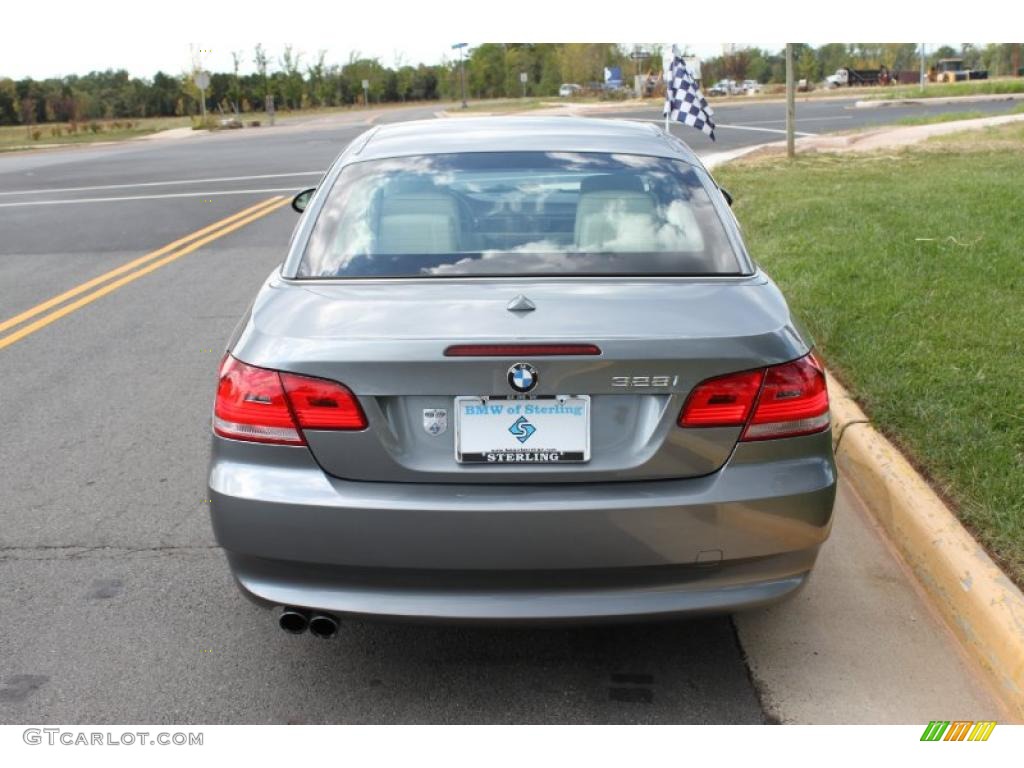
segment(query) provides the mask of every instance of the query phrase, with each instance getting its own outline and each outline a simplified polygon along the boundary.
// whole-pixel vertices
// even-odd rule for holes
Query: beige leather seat
[[[653,196],[644,189],[640,180],[635,176],[610,174],[585,178],[581,184],[575,222],[575,245],[579,252],[600,252],[613,250],[617,252],[645,252],[657,250],[657,205]]]
[[[461,230],[458,203],[451,195],[432,191],[394,193],[383,197],[379,215],[376,252],[383,254],[431,254],[460,252],[459,235]]]

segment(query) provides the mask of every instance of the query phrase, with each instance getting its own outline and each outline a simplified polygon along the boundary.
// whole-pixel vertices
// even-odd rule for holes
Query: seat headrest
[[[642,180],[639,176],[631,174],[603,174],[585,177],[580,183],[580,194],[582,195],[594,192],[603,191],[645,192]]]

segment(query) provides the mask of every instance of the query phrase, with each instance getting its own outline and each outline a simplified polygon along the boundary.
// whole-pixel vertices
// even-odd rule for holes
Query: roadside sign
[[[451,46],[452,49],[458,49],[467,47],[468,43],[456,43]]]
[[[521,72],[519,76],[520,82],[524,84],[528,82],[528,73],[526,72]]]
[[[641,60],[645,59],[650,58],[650,53],[642,50],[638,50],[631,53],[629,58],[636,60]]]
[[[205,92],[209,85],[210,81],[208,73],[200,70],[194,74],[193,78],[195,84],[200,91],[200,95],[201,113],[205,123],[206,113]]]
[[[363,78],[362,83],[362,87],[364,91],[369,89],[369,80]]]

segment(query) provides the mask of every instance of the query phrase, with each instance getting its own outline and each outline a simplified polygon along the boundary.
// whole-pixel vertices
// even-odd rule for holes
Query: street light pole
[[[922,92],[925,90],[926,77],[925,70],[925,43],[920,43],[920,88]]]
[[[464,57],[463,48],[460,48],[460,63],[461,85],[462,107],[463,109],[467,108],[466,89]]]
[[[793,61],[793,43],[786,43],[786,50],[786,125],[787,156],[791,158],[795,157],[795,81]]]
[[[466,43],[459,43],[451,45],[453,49],[458,49],[460,53],[460,73],[461,85],[462,107],[463,109],[467,108],[465,75],[464,60],[464,50],[468,44]]]

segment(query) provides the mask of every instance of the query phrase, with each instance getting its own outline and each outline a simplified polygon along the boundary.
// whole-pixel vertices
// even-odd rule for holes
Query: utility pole
[[[464,51],[468,44],[466,43],[459,43],[451,45],[452,49],[458,49],[460,54],[460,71],[461,85],[462,107],[463,109],[467,108],[465,75],[464,58]]]
[[[787,156],[791,158],[795,157],[795,77],[793,59],[793,43],[786,43],[786,130]]]

